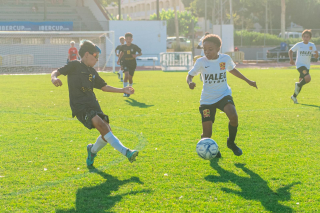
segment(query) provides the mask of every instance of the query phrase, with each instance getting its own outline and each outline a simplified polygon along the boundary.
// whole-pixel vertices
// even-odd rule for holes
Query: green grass
[[[240,79],[228,74],[228,82],[231,87],[239,118],[239,127],[236,141],[245,154],[237,158],[226,146],[226,139],[228,135],[228,118],[218,110],[215,124],[213,126],[213,138],[219,145],[223,158],[219,160],[206,161],[197,156],[195,148],[202,132],[200,115],[198,111],[201,86],[198,75],[195,79],[197,86],[194,91],[189,89],[185,81],[186,73],[167,73],[156,71],[136,72],[134,79],[135,95],[125,98],[118,94],[95,91],[104,112],[109,115],[114,134],[128,147],[140,149],[138,160],[132,164],[123,156],[108,145],[99,153],[95,161],[95,169],[89,170],[86,166],[86,144],[95,142],[98,135],[97,130],[88,130],[79,122],[71,116],[66,78],[62,75],[63,87],[55,88],[50,81],[50,75],[0,76],[0,212],[178,212],[314,212],[319,210],[320,192],[319,158],[320,154],[320,103],[319,92],[320,67],[311,68],[312,81],[304,87],[298,98],[300,104],[294,105],[291,99],[298,73],[295,69],[245,69],[239,70],[249,78],[257,81],[259,89],[252,88]],[[100,74],[111,86],[122,87],[114,73]]]

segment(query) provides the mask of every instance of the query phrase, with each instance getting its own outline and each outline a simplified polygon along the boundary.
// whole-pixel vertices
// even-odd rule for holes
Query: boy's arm
[[[193,76],[189,74],[188,75],[186,79],[187,83],[188,84],[190,89],[194,89],[195,86],[196,88],[196,83],[192,82],[192,81],[194,77],[195,76]]]
[[[290,59],[290,63],[291,65],[295,65],[295,62],[293,60],[293,52],[291,48],[288,53]]]
[[[239,78],[245,81],[251,86],[256,87],[258,90],[258,88],[255,81],[252,81],[248,79],[241,73],[236,69],[234,68],[233,70],[229,71],[230,73]]]
[[[106,85],[102,87],[101,90],[105,92],[119,93],[134,94],[134,90],[133,88],[129,86],[124,88],[118,88]]]
[[[117,64],[119,65],[120,64],[120,60],[124,54],[124,53],[125,52],[121,51],[118,58]]]
[[[52,72],[51,77],[51,81],[56,87],[61,86],[62,86],[62,83],[60,79],[58,78],[57,78],[60,74],[61,73],[57,70],[56,70]]]
[[[315,51],[314,56],[315,59],[318,59],[319,56],[318,51]]]

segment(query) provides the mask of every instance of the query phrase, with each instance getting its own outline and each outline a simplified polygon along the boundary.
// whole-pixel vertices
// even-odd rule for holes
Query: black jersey
[[[117,46],[115,50],[119,52],[116,54],[120,54],[121,50],[120,51],[122,44],[121,44]]]
[[[136,61],[134,57],[131,55],[134,54],[141,53],[141,49],[136,45],[134,44],[129,45],[131,46],[123,45],[122,44],[120,51],[122,51],[124,53],[121,59],[125,62],[124,63],[130,62],[134,62],[135,63]]]
[[[71,61],[67,65],[57,70],[63,75],[67,75],[68,79],[69,97],[70,101],[70,105],[72,112],[72,118],[78,113],[84,110],[88,109],[92,109],[97,111],[101,111],[100,106],[93,91],[93,88],[101,89],[104,86],[108,84],[100,77],[98,73],[94,68],[88,67],[81,61]]]

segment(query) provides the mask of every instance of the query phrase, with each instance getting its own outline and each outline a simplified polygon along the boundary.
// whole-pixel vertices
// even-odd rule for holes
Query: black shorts
[[[223,97],[221,100],[216,103],[209,105],[200,105],[199,110],[200,113],[202,118],[202,122],[211,121],[212,121],[213,124],[215,120],[216,109],[218,108],[222,111],[224,111],[224,107],[229,103],[235,105],[232,97],[228,95],[228,96]]]
[[[77,119],[87,128],[90,129],[95,128],[92,123],[92,118],[96,116],[97,115],[102,119],[109,123],[109,119],[107,115],[106,116],[103,112],[95,111],[97,110],[88,109],[76,114]]]
[[[309,69],[308,69],[304,66],[302,66],[297,69],[300,74],[299,78],[303,78],[307,75],[309,75]]]
[[[137,65],[136,63],[132,63],[124,62],[123,65],[124,72],[129,72],[130,77],[131,76],[134,76],[134,73]]]

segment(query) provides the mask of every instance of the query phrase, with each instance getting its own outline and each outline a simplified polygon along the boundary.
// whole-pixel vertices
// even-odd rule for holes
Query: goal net
[[[67,64],[68,55],[68,51],[70,47],[70,42],[75,41],[75,47],[79,50],[80,41],[84,39],[91,41],[101,48],[101,52],[98,62],[96,63],[95,68],[98,71],[115,71],[115,54],[114,49],[115,39],[113,31],[97,32],[75,32],[77,31],[59,32],[8,32],[0,31],[0,74],[38,73],[48,73]]]

